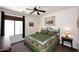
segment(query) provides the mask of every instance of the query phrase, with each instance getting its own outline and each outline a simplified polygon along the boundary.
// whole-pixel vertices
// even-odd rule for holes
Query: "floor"
[[[11,53],[12,52],[32,52],[27,46],[22,43],[24,42],[19,42],[17,43],[12,45]],[[60,45],[58,45],[55,51],[56,52],[77,52],[77,51],[68,47]]]
[[[16,43],[12,45],[12,47],[11,51],[14,52],[32,52],[26,45],[25,46],[23,42],[18,42],[20,43]]]

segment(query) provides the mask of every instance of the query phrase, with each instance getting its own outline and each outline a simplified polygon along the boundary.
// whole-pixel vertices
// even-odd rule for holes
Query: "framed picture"
[[[45,20],[45,25],[48,26],[54,26],[55,24],[55,16],[50,16],[52,17],[46,17]]]
[[[34,26],[34,23],[33,22],[29,22],[29,26],[32,27]]]

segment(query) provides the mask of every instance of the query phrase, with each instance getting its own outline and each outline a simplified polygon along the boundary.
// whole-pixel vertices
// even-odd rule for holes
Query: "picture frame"
[[[29,22],[29,27],[33,27],[34,25],[34,23],[33,22]]]
[[[45,20],[45,26],[55,26],[55,16],[50,16],[52,17],[46,17]]]

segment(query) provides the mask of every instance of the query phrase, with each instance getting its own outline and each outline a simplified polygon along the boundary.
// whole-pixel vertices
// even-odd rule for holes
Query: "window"
[[[14,34],[14,21],[10,20],[5,20],[5,36],[13,36]]]
[[[10,20],[5,20],[5,36],[12,36],[22,34],[22,21],[18,21]]]
[[[15,35],[22,34],[22,21],[15,21]]]

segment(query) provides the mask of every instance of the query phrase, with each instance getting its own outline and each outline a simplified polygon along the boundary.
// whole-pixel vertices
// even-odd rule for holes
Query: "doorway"
[[[11,43],[13,43],[21,40],[22,38],[22,30],[23,32],[22,27],[23,29],[22,25],[22,21],[18,21],[10,20],[5,20],[5,32],[4,30],[5,34],[6,37],[10,37]]]

